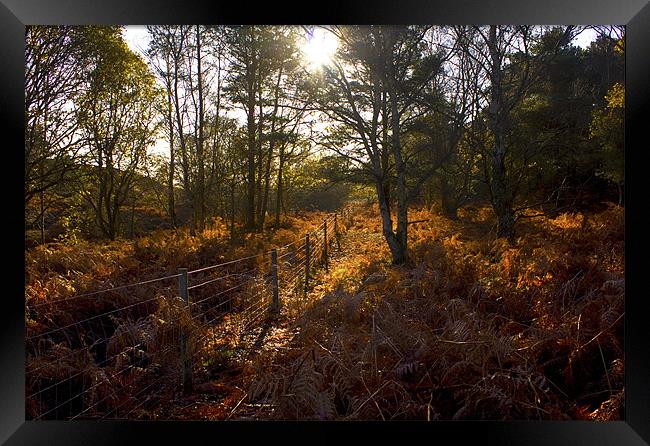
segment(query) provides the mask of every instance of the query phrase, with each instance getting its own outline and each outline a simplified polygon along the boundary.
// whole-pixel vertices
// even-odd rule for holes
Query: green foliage
[[[78,100],[78,120],[88,142],[86,164],[91,167],[94,185],[83,192],[95,211],[97,223],[103,234],[112,239],[119,235],[121,219],[120,213],[134,187],[135,174],[141,171],[147,155],[147,148],[154,143],[159,126],[156,109],[162,98],[161,91],[155,84],[154,78],[145,62],[130,50],[124,41],[119,27],[90,27],[87,32],[91,36],[89,50],[92,68],[88,76],[88,87]]]
[[[572,203],[579,196],[577,191],[586,184],[598,185],[593,180],[598,177],[614,181],[622,180],[622,154],[623,112],[617,115],[606,105],[604,96],[596,96],[618,84],[612,83],[622,75],[623,59],[615,50],[615,41],[601,36],[587,50],[565,44],[543,68],[543,75],[513,112],[507,137],[511,151],[508,158],[511,173],[509,180],[511,189],[519,192],[520,201],[541,202],[551,197],[558,206]],[[566,189],[571,192],[560,195],[560,189]],[[550,30],[552,42],[556,31]],[[620,173],[616,180],[613,176],[615,171]],[[566,201],[559,201],[562,196],[566,197]]]
[[[598,175],[616,184],[622,184],[624,180],[624,127],[625,105],[625,88],[621,83],[616,83],[610,89],[605,97],[606,106],[595,110],[593,114],[593,119],[590,126],[590,138],[598,143],[600,149],[599,153],[601,164],[597,171]]]
[[[76,226],[74,217],[69,215],[65,215],[61,217],[60,221],[63,231],[56,239],[57,242],[61,242],[69,245],[73,245],[77,244],[80,240],[81,232],[80,228]]]
[[[326,156],[317,159],[307,158],[298,165],[287,171],[288,192],[289,196],[288,204],[291,208],[327,210],[331,211],[340,208],[350,193],[351,185],[342,178],[345,173],[345,160],[335,156]]]

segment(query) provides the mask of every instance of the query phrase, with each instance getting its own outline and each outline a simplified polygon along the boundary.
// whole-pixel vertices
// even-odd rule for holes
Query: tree
[[[407,255],[408,206],[418,195],[423,184],[439,166],[440,159],[426,147],[420,147],[432,156],[417,156],[418,147],[404,145],[403,130],[421,114],[421,97],[435,94],[435,79],[438,75],[443,61],[451,52],[440,52],[431,43],[431,27],[413,26],[406,27],[372,26],[368,27],[336,27],[328,28],[338,37],[340,44],[338,57],[331,68],[325,68],[322,82],[318,87],[318,103],[321,111],[332,121],[338,123],[338,127],[323,144],[345,158],[364,172],[374,185],[382,219],[382,231],[390,249],[394,264],[405,262]],[[395,188],[397,227],[393,229],[390,191],[393,184]],[[348,142],[343,150],[339,144],[344,138]]]
[[[149,47],[147,51],[150,63],[154,71],[165,87],[166,103],[164,108],[165,124],[168,133],[169,151],[169,157],[167,181],[167,211],[173,227],[177,227],[177,223],[175,207],[175,194],[174,187],[176,160],[176,149],[174,144],[176,136],[174,115],[175,105],[178,100],[178,71],[180,64],[180,51],[182,50],[183,34],[178,32],[175,26],[165,25],[161,26],[148,26],[147,29],[151,38]]]
[[[238,27],[229,27],[225,30],[224,37],[228,48],[230,63],[227,92],[231,101],[243,110],[246,116],[246,127],[247,143],[246,164],[247,168],[246,177],[247,192],[246,197],[246,227],[250,232],[256,228],[256,178],[259,180],[256,170],[259,160],[260,135],[263,117],[259,111],[261,104],[259,100],[262,84],[270,74],[269,61],[267,55],[267,44],[269,40],[268,28],[252,26],[240,26]]]
[[[245,113],[247,142],[246,165],[246,228],[250,231],[263,229],[270,198],[272,172],[277,151],[283,151],[297,129],[305,107],[296,98],[301,94],[297,84],[298,69],[296,39],[296,29],[280,26],[267,27],[251,26],[226,27],[224,35],[229,61],[226,92],[233,105]],[[278,173],[278,185],[282,189],[282,178],[283,156],[280,156],[280,165]]]
[[[77,164],[81,142],[77,133],[78,123],[75,116],[74,100],[82,90],[87,61],[86,28],[70,26],[27,26],[25,37],[25,202],[26,209],[35,197],[39,197],[40,210],[39,214],[41,234],[41,241],[44,242],[44,219],[47,206],[48,192],[72,178]]]
[[[513,206],[516,196],[516,188],[513,184],[513,175],[518,175],[507,168],[512,149],[509,140],[513,126],[513,110],[527,95],[532,85],[539,80],[549,62],[557,53],[560,48],[568,44],[572,39],[575,31],[574,27],[565,27],[557,35],[551,45],[539,46],[535,50],[535,45],[545,33],[543,27],[525,26],[502,26],[492,25],[488,27],[456,27],[456,36],[464,52],[471,56],[480,67],[489,88],[485,88],[484,82],[477,83],[474,88],[484,91],[483,99],[487,110],[491,147],[485,155],[489,162],[486,163],[485,173],[493,208],[497,217],[497,237],[506,237],[513,241],[515,233],[515,212]]]
[[[481,72],[475,61],[467,53],[456,48],[452,33],[446,28],[441,28],[437,45],[446,47],[450,54],[442,68],[443,72],[436,80],[436,87],[424,92],[418,100],[422,113],[406,128],[405,135],[416,148],[415,159],[421,163],[413,162],[413,168],[423,165],[439,166],[430,178],[423,176],[428,194],[427,198],[429,205],[437,192],[443,214],[449,218],[456,219],[459,208],[478,195],[480,187],[478,176],[480,156],[481,133],[484,121],[481,117],[482,109],[479,91],[472,87],[480,82]]]
[[[295,146],[301,143],[302,138],[299,131],[303,126],[303,120],[307,108],[310,104],[308,93],[304,92],[302,73],[299,69],[297,41],[298,36],[295,28],[287,27],[278,27],[275,31],[274,38],[271,44],[270,52],[273,63],[271,68],[272,74],[269,78],[270,82],[267,88],[270,98],[270,111],[264,119],[268,122],[267,133],[264,140],[269,146],[265,156],[266,165],[264,173],[263,195],[259,195],[258,230],[263,228],[269,201],[271,181],[271,168],[277,152],[276,196],[275,225],[279,226],[279,216],[283,193],[283,173],[285,165],[292,153]]]
[[[605,97],[607,103],[606,107],[595,110],[590,128],[590,137],[600,145],[600,165],[597,174],[616,185],[618,190],[618,204],[621,205],[623,201],[624,169],[624,131],[625,101],[625,87],[621,84],[615,83]]]
[[[122,38],[120,27],[97,28],[92,29],[93,52],[91,56],[93,67],[89,74],[87,89],[77,100],[80,129],[87,142],[85,158],[96,188],[82,191],[94,210],[97,225],[106,237],[113,239],[120,233],[120,212],[128,197],[139,169],[145,160],[148,147],[154,142],[157,129],[156,104],[161,98],[161,92],[156,88],[154,78],[144,61],[138,56],[131,52]]]

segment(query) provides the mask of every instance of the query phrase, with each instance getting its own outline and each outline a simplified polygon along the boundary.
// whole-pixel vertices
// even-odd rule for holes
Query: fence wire
[[[236,342],[261,326],[273,312],[282,309],[287,314],[300,315],[313,269],[323,263],[345,225],[333,213],[316,229],[309,232],[309,241],[304,237],[270,251],[175,274],[42,302],[27,302],[26,309],[33,322],[27,326],[26,347],[26,415],[28,419],[51,419],[138,418],[141,410],[152,409],[165,397],[173,397],[183,390],[184,375],[197,376],[205,365],[205,360],[219,345]],[[261,257],[268,259],[260,266],[241,272],[231,270],[241,262]],[[280,302],[280,309],[273,307],[274,281]],[[83,317],[73,320],[70,305]],[[277,263],[275,271],[270,262],[274,250]],[[351,209],[345,208],[341,216],[349,216]],[[195,284],[189,285],[188,276],[194,277]],[[160,284],[177,279],[164,287]]]

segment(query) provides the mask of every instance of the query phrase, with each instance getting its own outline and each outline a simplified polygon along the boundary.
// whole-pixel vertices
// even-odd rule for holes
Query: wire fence
[[[305,309],[314,269],[322,265],[327,270],[331,250],[340,246],[339,237],[351,223],[352,211],[350,206],[328,216],[318,228],[291,243],[257,254],[191,270],[180,268],[179,273],[63,298],[27,304],[26,311],[29,317],[26,340],[26,419],[48,419],[140,418],[151,416],[160,403],[179,394],[192,392],[195,380],[203,379],[221,352],[237,350],[245,354],[252,354],[254,349],[246,339],[273,323],[281,313],[290,320],[295,320]]]

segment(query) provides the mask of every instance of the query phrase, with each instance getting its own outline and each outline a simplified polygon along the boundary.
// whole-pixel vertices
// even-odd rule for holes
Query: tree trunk
[[[234,233],[235,211],[235,175],[233,172],[232,177],[230,191],[230,239],[233,240],[234,238]]]
[[[457,220],[458,217],[457,212],[458,206],[457,201],[454,196],[448,181],[443,174],[440,178],[441,188],[441,208],[443,212],[443,215],[452,220]]]
[[[204,104],[203,85],[201,59],[201,43],[200,26],[196,25],[197,54],[197,80],[199,100],[198,102],[199,114],[199,128],[197,146],[197,159],[198,169],[197,194],[198,202],[196,207],[198,212],[197,221],[199,231],[204,229],[206,214],[205,191],[205,174],[204,170],[205,166],[203,149],[204,143]]]
[[[275,89],[273,111],[271,117],[271,127],[270,134],[268,155],[265,172],[265,179],[264,196],[262,202],[262,206],[260,214],[260,224],[263,228],[264,225],[268,203],[270,184],[270,175],[271,165],[276,139],[276,134],[275,136],[277,115],[279,104],[280,85],[284,67],[281,65],[279,69]]]
[[[44,204],[44,193],[41,189],[40,196],[40,232],[41,244],[45,244],[45,231],[44,227],[45,225]]]
[[[95,211],[95,221],[97,226],[101,232],[105,237],[108,234],[103,216],[104,210],[104,200],[106,185],[104,166],[104,152],[101,144],[97,146],[97,182],[98,186],[97,205]]]
[[[389,116],[387,112],[387,96],[386,92],[383,92],[382,97],[382,146],[381,157],[383,177],[383,188],[389,212],[390,214],[391,206],[390,181],[390,174],[389,170],[390,166],[389,149],[388,149],[390,145],[388,135],[389,121],[388,123]]]
[[[256,186],[255,181],[256,176],[255,169],[256,136],[255,107],[255,92],[254,67],[249,66],[247,76],[247,92],[248,96],[247,109],[247,135],[248,139],[247,156],[247,193],[246,202],[247,206],[246,213],[246,227],[249,232],[255,230],[255,190]]]
[[[401,263],[405,260],[406,254],[403,246],[399,242],[397,237],[392,228],[392,220],[386,198],[383,191],[383,185],[381,180],[376,180],[375,184],[382,223],[382,232],[390,250],[393,263],[397,264]]]
[[[276,197],[275,216],[275,226],[277,229],[280,225],[280,215],[282,204],[283,175],[284,159],[284,144],[282,144],[279,150],[279,161],[277,183]]]
[[[180,61],[184,42],[181,38],[178,49],[175,48],[173,57],[174,65],[173,90],[176,120],[178,128],[178,132],[181,152],[181,166],[183,173],[183,183],[186,197],[190,203],[191,209],[190,235],[195,235],[195,223],[193,199],[191,191],[191,184],[189,176],[189,162],[187,158],[187,148],[181,114],[180,99],[178,86]]]
[[[407,234],[408,226],[408,201],[406,185],[406,176],[405,167],[401,156],[401,152],[399,144],[399,136],[393,135],[394,153],[396,165],[397,181],[397,228],[396,235],[400,248],[398,256],[393,256],[393,263],[397,264],[402,263],[406,260],[408,236]],[[399,129],[394,127],[392,132],[399,133]]]
[[[491,186],[493,207],[497,218],[497,238],[506,237],[511,240],[514,239],[515,231],[515,222],[511,202],[507,188],[505,165],[504,161],[505,157],[505,151],[501,141],[500,129],[497,126],[494,131],[495,141],[495,146],[492,159],[492,167]]]
[[[263,223],[261,218],[261,214],[263,197],[264,163],[264,156],[262,148],[263,142],[263,104],[261,86],[261,82],[258,78],[258,93],[257,100],[259,117],[258,122],[256,153],[257,158],[256,165],[257,170],[256,185],[256,205],[255,209],[256,219],[256,229],[261,232]]]
[[[408,229],[408,194],[406,182],[406,167],[402,157],[401,149],[400,130],[400,116],[398,103],[397,90],[395,83],[395,71],[394,62],[391,57],[388,64],[389,72],[389,79],[388,84],[391,107],[391,143],[395,164],[397,183],[396,194],[397,192],[397,227],[396,236],[399,248],[393,256],[393,263],[397,264],[405,262],[407,255]]]
[[[170,152],[167,191],[167,211],[170,222],[173,228],[177,227],[175,208],[174,182],[175,169],[174,127],[173,108],[172,76],[171,67],[171,48],[167,48],[165,54],[165,87],[167,99],[167,112],[166,117],[169,130],[169,146]]]
[[[272,144],[269,150],[269,155],[265,171],[265,178],[264,191],[261,208],[259,219],[260,228],[262,231],[264,227],[268,203],[270,184],[270,168],[271,162]]]
[[[173,229],[177,226],[175,210],[174,180],[175,170],[174,136],[174,125],[172,115],[172,103],[171,80],[168,76],[167,95],[168,103],[167,118],[169,127],[170,157],[168,177],[168,213]]]
[[[134,238],[134,224],[135,204],[135,196],[132,202],[130,221],[130,237],[133,238]]]
[[[39,178],[41,183],[40,200],[40,209],[41,219],[40,226],[41,244],[45,244],[45,232],[44,227],[45,223],[44,208],[44,195],[43,180],[44,176],[43,172],[45,159],[42,159],[39,164],[40,172]],[[43,139],[44,141],[44,145],[47,146],[48,118],[48,107],[46,107],[44,113],[44,135]],[[49,88],[49,77],[46,72],[46,84]]]
[[[507,188],[507,181],[505,165],[504,118],[506,111],[504,110],[501,71],[502,57],[497,48],[497,27],[493,24],[490,28],[489,41],[489,49],[491,57],[491,98],[489,108],[490,124],[494,139],[494,146],[491,163],[492,167],[490,186],[491,190],[493,207],[497,218],[497,237],[506,237],[510,240],[514,240],[515,230],[515,221],[509,192]]]

